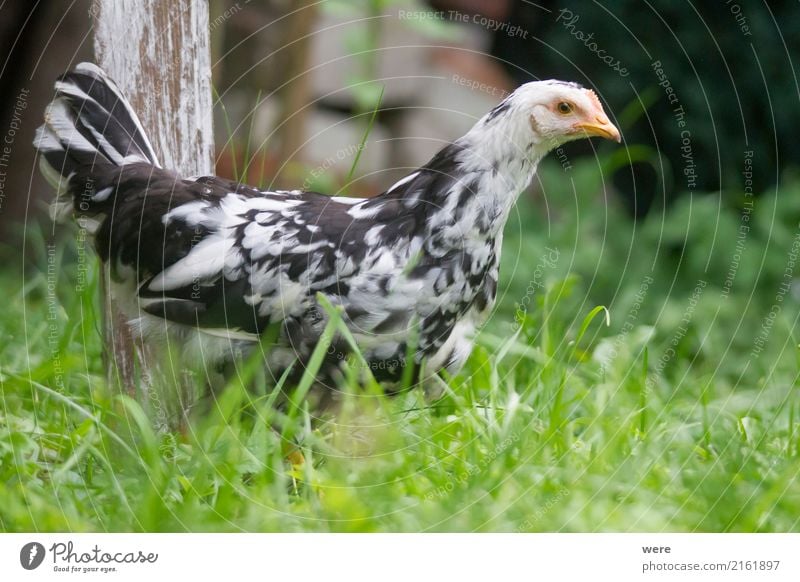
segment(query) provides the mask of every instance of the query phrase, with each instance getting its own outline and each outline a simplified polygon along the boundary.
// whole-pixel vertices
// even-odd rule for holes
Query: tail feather
[[[136,114],[115,83],[98,67],[90,63],[81,63],[72,71],[59,78],[55,85],[56,96],[45,111],[45,123],[37,129],[34,145],[41,152],[40,165],[43,174],[57,190],[58,194],[51,211],[56,218],[63,219],[77,203],[77,198],[82,195],[84,203],[80,212],[89,215],[102,213],[110,194],[107,178],[123,165],[143,162],[160,168],[156,155]]]

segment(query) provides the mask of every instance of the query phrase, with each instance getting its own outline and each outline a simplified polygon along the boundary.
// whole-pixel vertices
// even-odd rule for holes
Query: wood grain
[[[92,9],[94,21],[94,45],[96,62],[116,81],[137,112],[163,167],[176,170],[184,177],[214,174],[214,152],[209,31],[207,2],[194,0],[95,0]],[[108,269],[103,272],[105,311],[105,330],[109,354],[108,368],[112,381],[117,380],[129,396],[143,398],[137,387],[147,390],[153,378],[166,376],[165,371],[156,369],[159,357],[134,341],[127,324],[128,319],[111,291]],[[143,241],[143,244],[158,244],[158,241]],[[144,380],[140,386],[137,375]]]

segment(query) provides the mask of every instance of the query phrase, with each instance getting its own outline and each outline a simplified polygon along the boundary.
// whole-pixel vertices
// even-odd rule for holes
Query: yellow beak
[[[585,132],[590,136],[598,136],[607,139],[611,139],[619,143],[621,142],[621,136],[619,131],[606,117],[596,117],[594,121],[576,124],[576,130]]]

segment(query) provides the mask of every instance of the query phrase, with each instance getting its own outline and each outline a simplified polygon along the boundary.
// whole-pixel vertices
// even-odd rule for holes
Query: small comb
[[[591,89],[585,89],[585,90],[589,97],[596,107],[602,111],[603,109],[602,105],[596,93]]]

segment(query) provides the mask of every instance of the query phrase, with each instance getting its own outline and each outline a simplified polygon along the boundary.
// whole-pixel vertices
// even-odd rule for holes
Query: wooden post
[[[214,156],[208,4],[205,0],[94,0],[92,11],[94,19],[94,41],[96,61],[120,87],[139,116],[162,166],[186,177],[213,174]],[[136,359],[146,376],[150,377],[147,351],[144,346],[136,346],[127,325],[127,318],[122,313],[108,285],[104,284],[106,338],[115,364],[108,367],[113,377],[115,367],[124,390],[132,396],[136,395]],[[104,283],[108,281],[108,269],[103,272]],[[158,244],[158,241],[143,241],[143,244]]]

